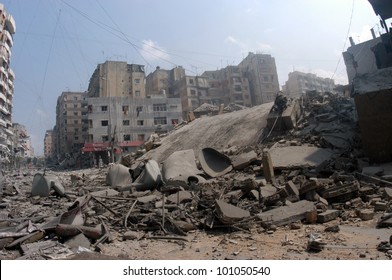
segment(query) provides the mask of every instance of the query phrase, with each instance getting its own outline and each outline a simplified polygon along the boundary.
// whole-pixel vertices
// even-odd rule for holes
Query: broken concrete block
[[[34,175],[32,186],[31,194],[32,198],[34,196],[46,197],[49,196],[51,187],[51,183],[49,179],[42,174],[38,173]]]
[[[361,220],[365,221],[370,220],[374,218],[375,212],[372,210],[368,209],[364,209],[359,211],[359,216],[361,219]]]
[[[116,164],[111,165],[108,171],[106,178],[106,182],[109,186],[116,187],[123,187],[128,186],[132,183],[132,179],[129,170],[129,168],[121,164],[116,163]]]
[[[256,152],[252,150],[253,151],[236,156],[232,162],[233,168],[236,170],[240,170],[244,169],[250,165],[257,160],[257,154]]]
[[[195,154],[192,148],[187,150],[177,151],[171,154],[162,164],[162,174],[165,181],[173,180],[174,181],[182,181],[188,184],[189,182],[189,178],[192,177],[196,178],[203,172],[197,169]]]
[[[280,226],[288,224],[305,219],[307,211],[311,211],[316,209],[314,203],[306,200],[302,200],[289,205],[283,206],[261,213],[257,215],[259,219],[263,222],[274,224]]]
[[[374,206],[375,211],[386,211],[388,207],[388,204],[386,202],[378,201],[380,202],[376,202]]]
[[[333,185],[324,187],[324,189],[320,190],[319,193],[322,197],[328,200],[335,200],[343,202],[350,200],[358,191],[359,189],[359,185],[358,181],[354,181],[346,184],[340,185]]]
[[[332,150],[326,149],[310,146],[289,146],[287,147],[278,147],[270,149],[271,158],[275,168],[283,169],[286,168],[314,167],[316,167],[326,160],[330,160],[334,153]]]
[[[275,177],[274,172],[274,168],[271,156],[269,152],[269,151],[265,150],[267,151],[263,151],[262,159],[263,165],[263,170],[264,176],[267,182],[271,182]]]
[[[250,218],[250,212],[241,208],[235,206],[227,203],[221,200],[215,200],[216,204],[215,210],[219,219],[222,223],[228,224],[232,224],[240,221],[246,218]]]
[[[71,238],[65,242],[63,243],[65,244],[72,250],[70,251],[77,252],[79,248],[80,247],[81,247],[89,249],[91,245],[91,244],[88,238],[82,233],[81,233]]]
[[[392,200],[392,188],[388,188],[387,186],[384,190],[384,195],[385,199],[390,200]]]
[[[301,195],[312,191],[317,191],[323,188],[323,186],[319,184],[318,180],[315,178],[313,178],[313,179],[305,181],[304,183],[299,190],[299,192]]]
[[[306,216],[305,218],[307,223],[313,224],[317,222],[317,210],[315,209],[313,210],[311,210],[306,212]]]
[[[299,196],[299,191],[297,187],[293,182],[294,181],[289,180],[286,184],[286,189],[288,193],[295,196]]]
[[[141,238],[144,234],[145,233],[134,231],[128,231],[123,234],[122,238],[124,241],[127,240],[137,240]]]
[[[317,216],[317,221],[320,223],[325,223],[331,221],[335,219],[339,216],[340,212],[339,210],[328,210],[322,213],[319,213]]]
[[[193,197],[191,192],[187,191],[179,191],[178,193],[172,194],[167,197],[167,201],[169,201],[176,204],[179,203],[184,203],[192,201],[192,199]]]
[[[199,154],[199,158],[200,164],[205,173],[209,175],[211,177],[216,177],[221,176],[229,172],[233,169],[230,158],[229,158],[225,155],[212,148],[205,148],[201,150]]]
[[[120,193],[119,192],[113,189],[109,188],[105,190],[103,190],[97,191],[89,193],[92,196],[116,196]]]

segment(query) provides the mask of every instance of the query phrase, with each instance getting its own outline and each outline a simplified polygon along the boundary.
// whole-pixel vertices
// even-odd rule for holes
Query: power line
[[[353,0],[352,1],[352,6],[350,19],[349,24],[345,41],[343,47],[342,53],[344,52],[346,48],[346,44],[348,39],[351,28],[352,21],[354,9],[354,5],[355,1]],[[342,56],[343,55],[340,55],[336,67],[332,76],[331,77],[332,80],[335,75],[339,66]]]

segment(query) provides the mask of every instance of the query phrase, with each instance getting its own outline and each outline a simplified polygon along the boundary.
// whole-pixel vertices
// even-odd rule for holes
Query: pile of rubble
[[[163,239],[188,241],[188,232],[216,230],[227,232],[237,231],[251,233],[260,228],[273,234],[277,227],[294,225],[301,222],[311,224],[338,221],[342,223],[377,220],[377,227],[392,227],[392,165],[372,166],[362,154],[356,131],[353,102],[332,94],[309,93],[303,100],[292,100],[276,115],[276,106],[269,105],[271,123],[254,145],[228,145],[219,149],[208,146],[197,149],[184,149],[184,144],[172,143],[169,156],[164,138],[159,140],[159,145],[150,146],[150,151],[143,155],[133,154],[122,158],[120,162],[101,170],[91,170],[70,175],[47,172],[32,174],[9,174],[2,179],[0,210],[0,244],[3,254],[15,251],[19,252],[18,258],[29,259],[64,258],[89,250],[101,251],[103,245],[115,239],[120,240]],[[327,246],[315,232],[309,235],[308,251],[320,251]],[[378,249],[392,258],[391,243],[383,240]],[[328,231],[339,231],[339,226],[335,223]],[[286,125],[276,125],[283,120]],[[167,149],[159,154],[159,149]]]

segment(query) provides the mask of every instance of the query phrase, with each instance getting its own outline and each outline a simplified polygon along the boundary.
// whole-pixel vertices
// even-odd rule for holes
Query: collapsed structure
[[[392,226],[392,187],[390,166],[372,166],[362,154],[356,126],[353,101],[334,94],[309,92],[303,99],[287,100],[285,104],[279,99],[275,102],[220,115],[197,119],[179,128],[162,138],[154,138],[145,153],[131,153],[123,157],[116,163],[94,173],[81,172],[57,178],[51,172],[35,174],[33,182],[25,180],[30,176],[16,178],[16,183],[11,183],[10,177],[6,178],[2,190],[4,208],[0,236],[3,252],[12,254],[17,248],[21,259],[63,258],[70,257],[84,250],[107,252],[106,247],[113,243],[125,243],[129,240],[160,239],[187,242],[197,232],[215,230],[249,233],[253,236],[262,236],[274,233],[278,227],[288,226],[294,230],[299,227],[320,224],[333,225],[332,233],[338,231],[341,224],[375,220],[380,229]],[[311,252],[320,252],[329,246],[318,234],[312,234],[304,250]],[[276,118],[276,109],[289,116],[284,123],[292,122],[289,126],[275,126],[268,128],[268,119]],[[382,240],[378,250],[385,253],[384,258],[391,257],[390,242]]]

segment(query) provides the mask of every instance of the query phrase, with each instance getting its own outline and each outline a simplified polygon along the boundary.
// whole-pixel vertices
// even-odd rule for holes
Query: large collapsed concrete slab
[[[202,148],[208,147],[213,148],[218,150],[222,150],[230,146],[236,146],[240,147],[251,146],[258,143],[267,124],[267,118],[273,103],[267,103],[258,106],[230,113],[197,119],[189,123],[185,126],[171,133],[166,137],[162,139],[162,143],[159,147],[148,152],[142,157],[148,159],[154,159],[159,162],[161,162],[171,155],[173,152],[182,150],[193,149],[197,156]]]
[[[292,204],[280,207],[258,214],[258,218],[263,222],[270,223],[279,226],[281,226],[295,222],[306,218],[306,214],[308,211],[312,211],[316,209],[316,208],[313,202],[305,200],[301,200]]]
[[[279,147],[273,148],[269,150],[274,168],[291,168],[312,167],[316,167],[326,160],[330,160],[334,153],[332,150],[320,148],[312,146],[289,146],[285,147]]]

